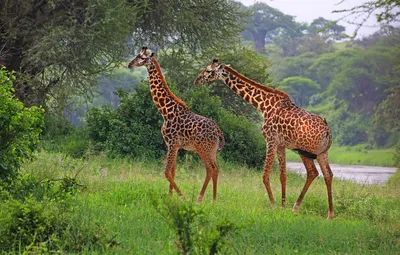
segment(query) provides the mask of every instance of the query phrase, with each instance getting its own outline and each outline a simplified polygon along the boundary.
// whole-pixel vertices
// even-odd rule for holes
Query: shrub
[[[24,107],[23,103],[14,97],[13,92],[13,80],[16,78],[8,72],[3,67],[0,70],[0,153],[0,180],[8,180],[15,177],[22,161],[26,159],[31,159],[39,141],[38,137],[41,131],[43,123],[43,111],[41,108],[33,107],[28,108]]]
[[[226,220],[218,223],[211,222],[205,211],[200,205],[196,205],[194,201],[183,201],[166,197],[164,199],[158,200],[153,197],[153,205],[169,225],[175,232],[178,239],[174,242],[180,254],[216,254],[224,248],[224,243],[227,235],[238,228],[238,227]]]
[[[0,201],[1,205],[0,216],[0,252],[5,252],[14,254],[21,253],[34,253],[38,254],[70,252],[80,252],[86,247],[97,248],[108,247],[117,244],[110,232],[99,225],[86,226],[78,219],[82,218],[78,215],[74,215],[73,210],[75,202],[74,196],[78,191],[78,185],[75,178],[64,177],[58,180],[39,179],[29,175],[25,175],[14,179],[12,183],[0,185]]]
[[[87,117],[88,130],[90,139],[95,143],[95,148],[106,151],[112,156],[128,156],[136,158],[159,158],[166,153],[166,147],[160,132],[162,121],[162,117],[158,112],[152,100],[147,83],[146,81],[135,88],[135,93],[130,93],[120,90],[116,93],[120,98],[120,103],[115,111],[108,107],[104,107],[100,109],[94,108],[88,112]]]

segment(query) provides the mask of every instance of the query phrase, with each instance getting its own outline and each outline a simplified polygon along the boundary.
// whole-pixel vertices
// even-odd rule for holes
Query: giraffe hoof
[[[203,199],[203,196],[199,196],[197,200],[198,203],[202,203]]]
[[[334,212],[328,212],[328,216],[327,219],[332,220],[334,217]]]
[[[293,212],[296,216],[298,214],[299,206],[296,202],[295,205],[293,207]]]

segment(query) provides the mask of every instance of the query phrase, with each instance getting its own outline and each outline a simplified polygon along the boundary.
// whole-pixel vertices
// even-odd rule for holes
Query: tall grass
[[[328,211],[326,187],[322,177],[317,178],[310,188],[301,206],[297,216],[292,213],[290,206],[297,198],[305,181],[305,177],[288,172],[287,194],[288,208],[280,208],[280,185],[278,172],[274,169],[271,180],[277,206],[271,208],[262,180],[262,172],[220,161],[220,174],[217,201],[212,201],[211,183],[201,204],[194,202],[204,180],[205,172],[202,163],[189,161],[178,163],[176,182],[186,196],[186,202],[193,208],[202,212],[204,226],[190,225],[194,234],[196,242],[205,243],[212,239],[219,223],[228,222],[235,226],[233,230],[226,234],[219,245],[219,254],[398,254],[400,247],[400,192],[397,185],[370,186],[344,181],[335,180],[333,185],[335,212],[335,219],[331,221],[325,219]],[[164,200],[168,189],[168,182],[164,178],[162,162],[131,161],[120,159],[110,159],[99,156],[86,161],[69,159],[57,154],[40,153],[37,160],[24,166],[23,171],[39,177],[59,178],[66,175],[75,176],[78,170],[77,182],[84,187],[78,195],[73,209],[75,225],[86,227],[97,225],[110,234],[119,244],[114,246],[94,247],[83,247],[81,254],[178,254],[180,238],[164,214],[159,212],[159,207],[154,205],[154,199]],[[172,198],[180,202],[174,193]],[[195,250],[190,254],[197,254]]]

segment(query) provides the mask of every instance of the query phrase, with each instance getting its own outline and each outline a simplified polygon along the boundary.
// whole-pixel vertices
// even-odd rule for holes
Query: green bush
[[[3,67],[0,70],[0,153],[0,180],[8,180],[15,177],[22,161],[26,159],[31,159],[39,141],[38,137],[41,131],[43,123],[43,110],[36,107],[32,107],[28,108],[24,106],[22,102],[15,98],[13,94],[13,80],[16,78],[8,72]]]
[[[108,152],[112,156],[127,156],[137,158],[159,158],[166,153],[166,147],[161,134],[160,129],[162,125],[162,117],[158,112],[152,100],[147,83],[146,81],[135,88],[135,93],[130,93],[120,90],[116,93],[120,98],[120,104],[114,112],[110,107],[94,108],[87,113],[87,125],[89,137],[97,150],[103,150]]]
[[[28,253],[43,254],[47,253],[80,252],[86,247],[99,248],[118,244],[108,231],[99,225],[86,226],[79,220],[80,216],[74,214],[73,210],[75,203],[74,196],[79,190],[79,186],[74,178],[65,177],[58,180],[39,179],[29,175],[16,177],[11,184],[3,184],[0,188],[0,201],[1,205],[0,216],[0,251],[15,254]]]
[[[217,254],[225,248],[227,235],[239,228],[229,221],[225,220],[217,223],[211,221],[204,209],[193,201],[183,201],[166,197],[160,200],[153,197],[153,205],[164,219],[174,231],[178,240],[174,241],[174,242],[180,254]]]

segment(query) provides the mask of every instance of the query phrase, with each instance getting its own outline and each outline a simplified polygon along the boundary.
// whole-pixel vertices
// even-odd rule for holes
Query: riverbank
[[[366,145],[348,146],[339,146],[333,143],[329,151],[329,162],[336,164],[356,165],[375,166],[379,166],[390,167],[394,166],[394,159],[393,157],[395,150],[394,148],[386,149],[379,149],[369,150],[365,149]],[[301,162],[300,158],[294,151],[287,150],[287,162]]]
[[[350,165],[330,164],[335,179],[351,180],[361,184],[384,184],[397,172],[397,168],[393,167],[367,166],[354,165]],[[304,165],[300,162],[287,162],[287,169],[294,172],[301,174],[307,174]],[[320,174],[321,177],[322,175],[320,167],[316,162],[316,166]]]

